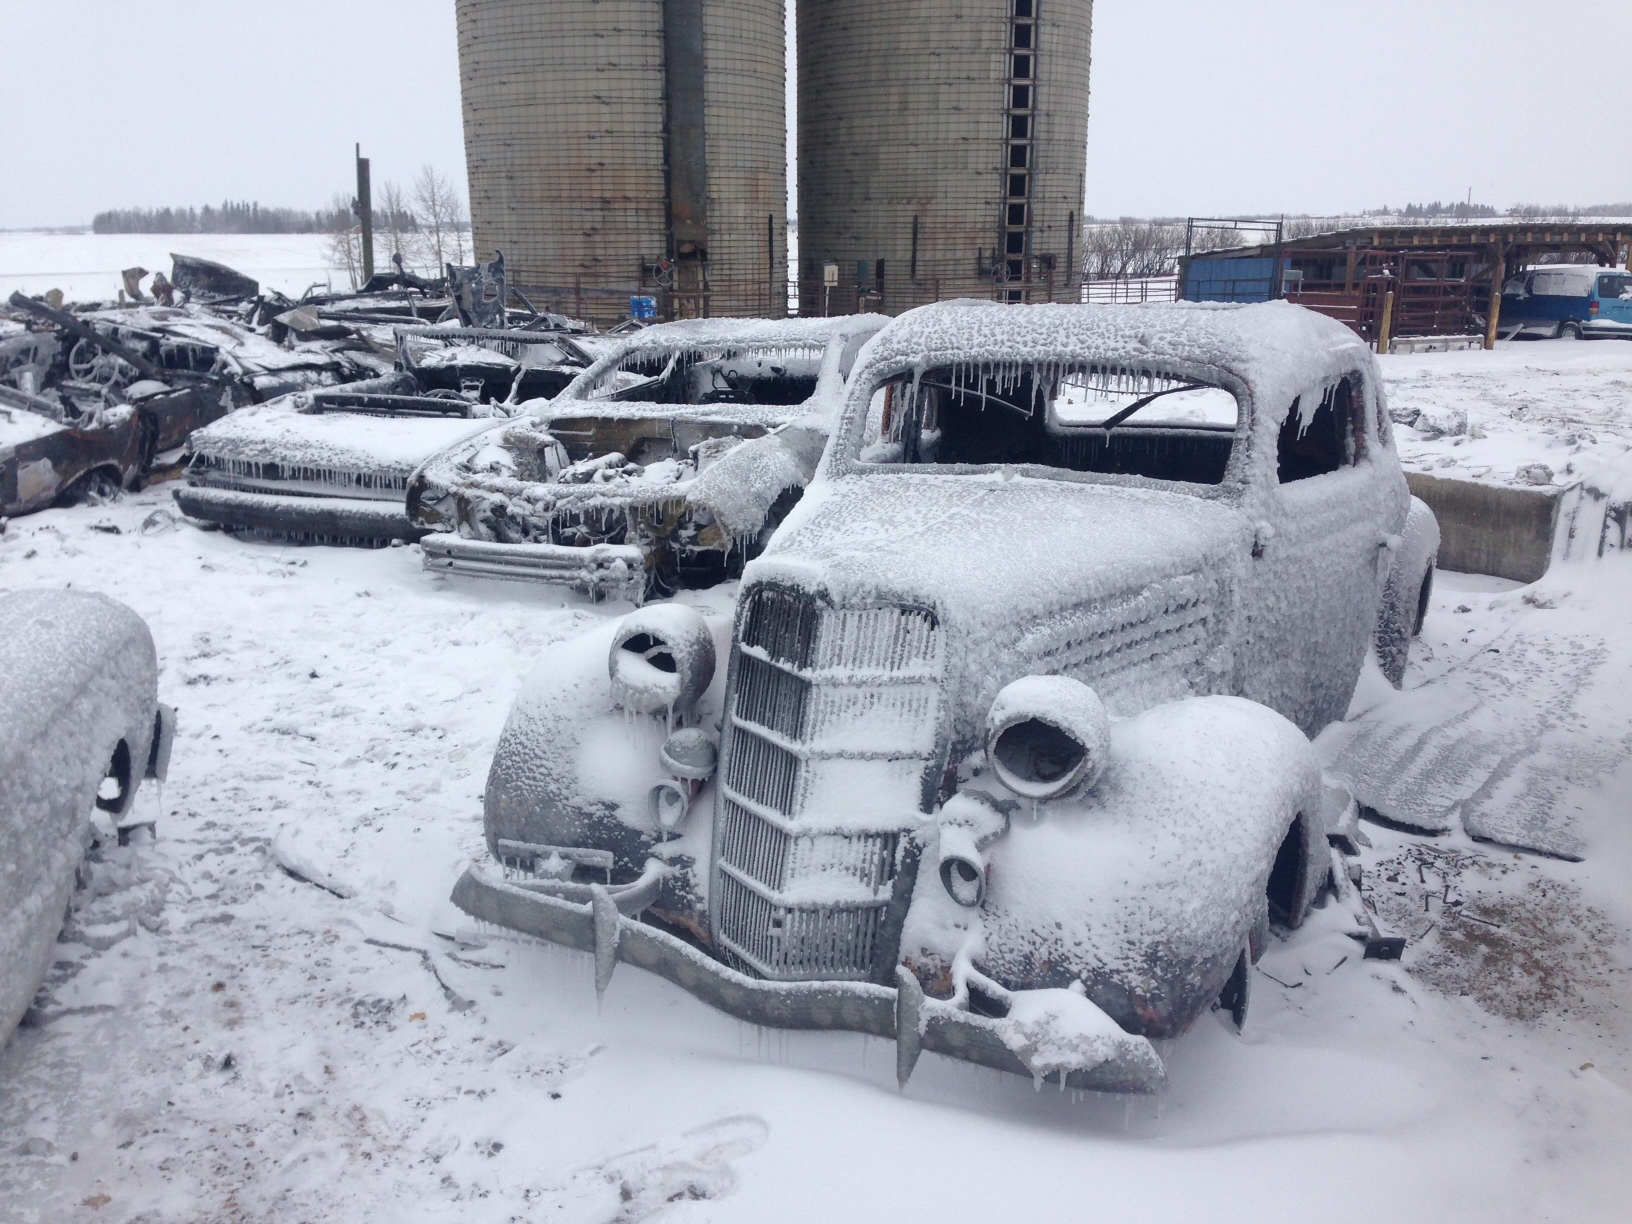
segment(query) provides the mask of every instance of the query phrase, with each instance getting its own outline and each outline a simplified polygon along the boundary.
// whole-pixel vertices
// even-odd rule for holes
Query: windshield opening
[[[814,395],[823,354],[822,348],[807,346],[782,348],[736,347],[633,353],[603,374],[585,393],[587,398],[632,402],[686,405],[732,403],[787,407],[803,403]]]
[[[1227,467],[1240,410],[1234,394],[1222,387],[1149,370],[1091,365],[1071,367],[1009,363],[934,368],[916,378],[906,373],[878,385],[872,396],[857,458],[862,463],[884,465],[967,465],[1024,464],[1073,472],[1127,475],[1200,484],[1220,484]]]

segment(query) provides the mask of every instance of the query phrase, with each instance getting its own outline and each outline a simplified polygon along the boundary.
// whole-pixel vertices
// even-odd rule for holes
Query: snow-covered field
[[[157,843],[109,853],[30,1024],[0,1054],[0,1219],[26,1221],[258,1221],[1019,1220],[1621,1221],[1632,1202],[1632,770],[1625,758],[1571,791],[1584,862],[1517,855],[1455,835],[1430,840],[1372,827],[1366,877],[1385,919],[1414,937],[1403,963],[1363,961],[1332,906],[1262,960],[1244,1036],[1211,1015],[1164,1050],[1172,1085],[1159,1099],[1087,1098],[926,1054],[905,1093],[895,1088],[893,1045],[852,1035],[764,1032],[723,1017],[671,985],[624,965],[598,1008],[589,957],[518,940],[476,939],[446,896],[466,861],[482,852],[480,788],[517,685],[544,645],[626,611],[539,589],[426,576],[414,547],[367,552],[244,542],[179,523],[162,485],[105,506],[55,510],[12,522],[0,541],[0,588],[68,585],[108,592],[145,616],[160,648],[160,698],[179,706],[181,726],[167,786],[140,799],[160,814]],[[1457,456],[1506,437],[1489,466],[1568,461],[1565,418],[1592,421],[1598,448],[1632,431],[1632,345],[1543,342],[1479,354],[1387,358],[1394,398],[1437,411],[1462,403],[1488,434],[1458,446],[1400,431],[1402,450]],[[1477,576],[1442,574],[1408,686],[1425,686],[1525,634],[1632,679],[1625,623],[1632,563],[1615,560],[1551,574],[1532,590]],[[1623,744],[1632,718],[1632,684],[1620,684],[1579,735]],[[1356,707],[1379,696],[1370,674]],[[1508,700],[1528,699],[1518,673]]]
[[[351,286],[344,272],[329,267],[327,235],[229,235],[225,234],[167,235],[13,232],[0,232],[0,300],[17,290],[33,295],[60,288],[69,302],[113,300],[121,287],[120,271],[135,265],[170,275],[172,251],[221,262],[258,280],[264,289],[274,289],[297,299],[313,283],[348,291]]]

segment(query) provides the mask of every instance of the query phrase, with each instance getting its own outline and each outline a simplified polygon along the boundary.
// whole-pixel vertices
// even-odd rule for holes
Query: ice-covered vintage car
[[[867,314],[848,318],[774,321],[696,320],[657,325],[635,333],[589,367],[557,397],[431,457],[414,477],[408,492],[408,513],[420,531],[427,570],[556,583],[636,600],[733,577],[759,549],[814,474],[849,371],[861,347],[887,320]]]
[[[141,779],[165,777],[175,727],[174,712],[156,701],[156,651],[146,623],[126,606],[89,592],[41,590],[0,594],[0,821],[0,1045],[5,1042],[28,1007],[47,972],[99,809],[116,829],[130,822]]]
[[[505,418],[525,398],[559,393],[592,359],[583,338],[559,333],[418,327],[395,329],[396,371],[342,387],[301,392],[240,411],[192,435],[186,486],[176,491],[176,501],[188,516],[229,529],[312,543],[371,545],[418,538],[422,532],[408,517],[404,504],[410,476],[430,456],[486,428],[494,417]]]
[[[820,475],[761,556],[747,566],[730,615],[705,596],[641,609],[589,638],[555,647],[523,686],[497,748],[484,797],[489,857],[466,870],[453,899],[473,916],[595,952],[600,983],[619,959],[657,971],[738,1016],[770,1025],[851,1029],[895,1038],[903,1079],[923,1048],[1096,1090],[1151,1091],[1165,1075],[1152,1041],[1181,1034],[1215,1002],[1242,1020],[1253,968],[1272,924],[1299,925],[1328,877],[1332,802],[1307,737],[1344,713],[1369,647],[1397,677],[1431,583],[1438,527],[1403,479],[1373,356],[1342,325],[1289,304],[1078,307],[957,302],[922,308],[896,319],[862,353]]]

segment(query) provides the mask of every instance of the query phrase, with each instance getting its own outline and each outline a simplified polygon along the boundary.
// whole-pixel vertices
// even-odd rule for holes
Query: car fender
[[[1303,918],[1324,880],[1324,830],[1320,825],[1320,772],[1311,744],[1294,724],[1265,706],[1236,697],[1205,695],[1156,706],[1111,725],[1109,764],[1094,789],[1050,802],[1020,802],[1011,809],[1008,831],[986,850],[987,886],[978,909],[964,909],[949,897],[937,871],[921,871],[903,933],[902,955],[931,993],[957,987],[955,967],[960,960],[1008,990],[1059,988],[1081,981],[1090,999],[1129,1032],[1159,1039],[1180,1034],[1216,999],[1245,950],[1252,959],[1266,919],[1272,875],[1283,890],[1282,920],[1293,926]],[[984,775],[969,785],[1001,795]]]
[[[706,866],[712,841],[713,784],[705,781],[692,797],[686,820],[678,829],[662,830],[650,805],[651,789],[672,779],[658,755],[671,731],[669,716],[632,713],[614,703],[607,662],[621,621],[613,620],[583,635],[547,648],[517,695],[496,748],[484,792],[484,827],[489,848],[496,858],[512,857],[502,843],[611,852],[611,882],[625,882],[640,875],[647,858],[657,852],[671,862],[685,858]],[[656,907],[706,913],[701,881],[682,871]],[[724,690],[724,667],[718,668],[696,706],[692,720],[708,730],[718,724]],[[705,617],[719,656],[729,647],[729,617]]]

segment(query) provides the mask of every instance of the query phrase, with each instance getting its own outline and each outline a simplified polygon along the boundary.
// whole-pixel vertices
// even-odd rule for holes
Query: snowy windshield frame
[[[977,475],[1008,471],[1033,477],[1076,483],[1124,485],[1179,490],[1199,496],[1217,496],[1246,482],[1254,416],[1252,392],[1244,380],[1220,367],[1173,360],[1141,362],[1136,366],[1087,354],[1054,361],[939,356],[935,358],[880,363],[858,371],[848,396],[831,467],[835,474],[936,474]],[[866,456],[868,431],[879,392],[892,385],[937,385],[940,374],[962,371],[959,382],[973,398],[989,401],[1006,398],[1019,417],[1036,417],[1032,430],[1062,444],[1110,447],[1156,438],[1193,443],[1206,453],[1142,464],[1122,455],[1114,464],[1130,470],[1104,470],[1111,462],[1077,468],[1028,458],[942,461],[913,457],[878,459]],[[1051,384],[1078,375],[1115,371],[1151,384],[1138,398],[1157,392],[1215,388],[1234,396],[1236,411],[1233,425],[1171,419],[1147,419],[1141,413],[1123,421],[1075,424],[1059,422],[1051,398],[1040,413],[1029,414],[1012,402],[1013,396],[995,396],[981,383],[1000,370],[1016,385],[1040,371]],[[1151,410],[1163,401],[1155,398]]]

